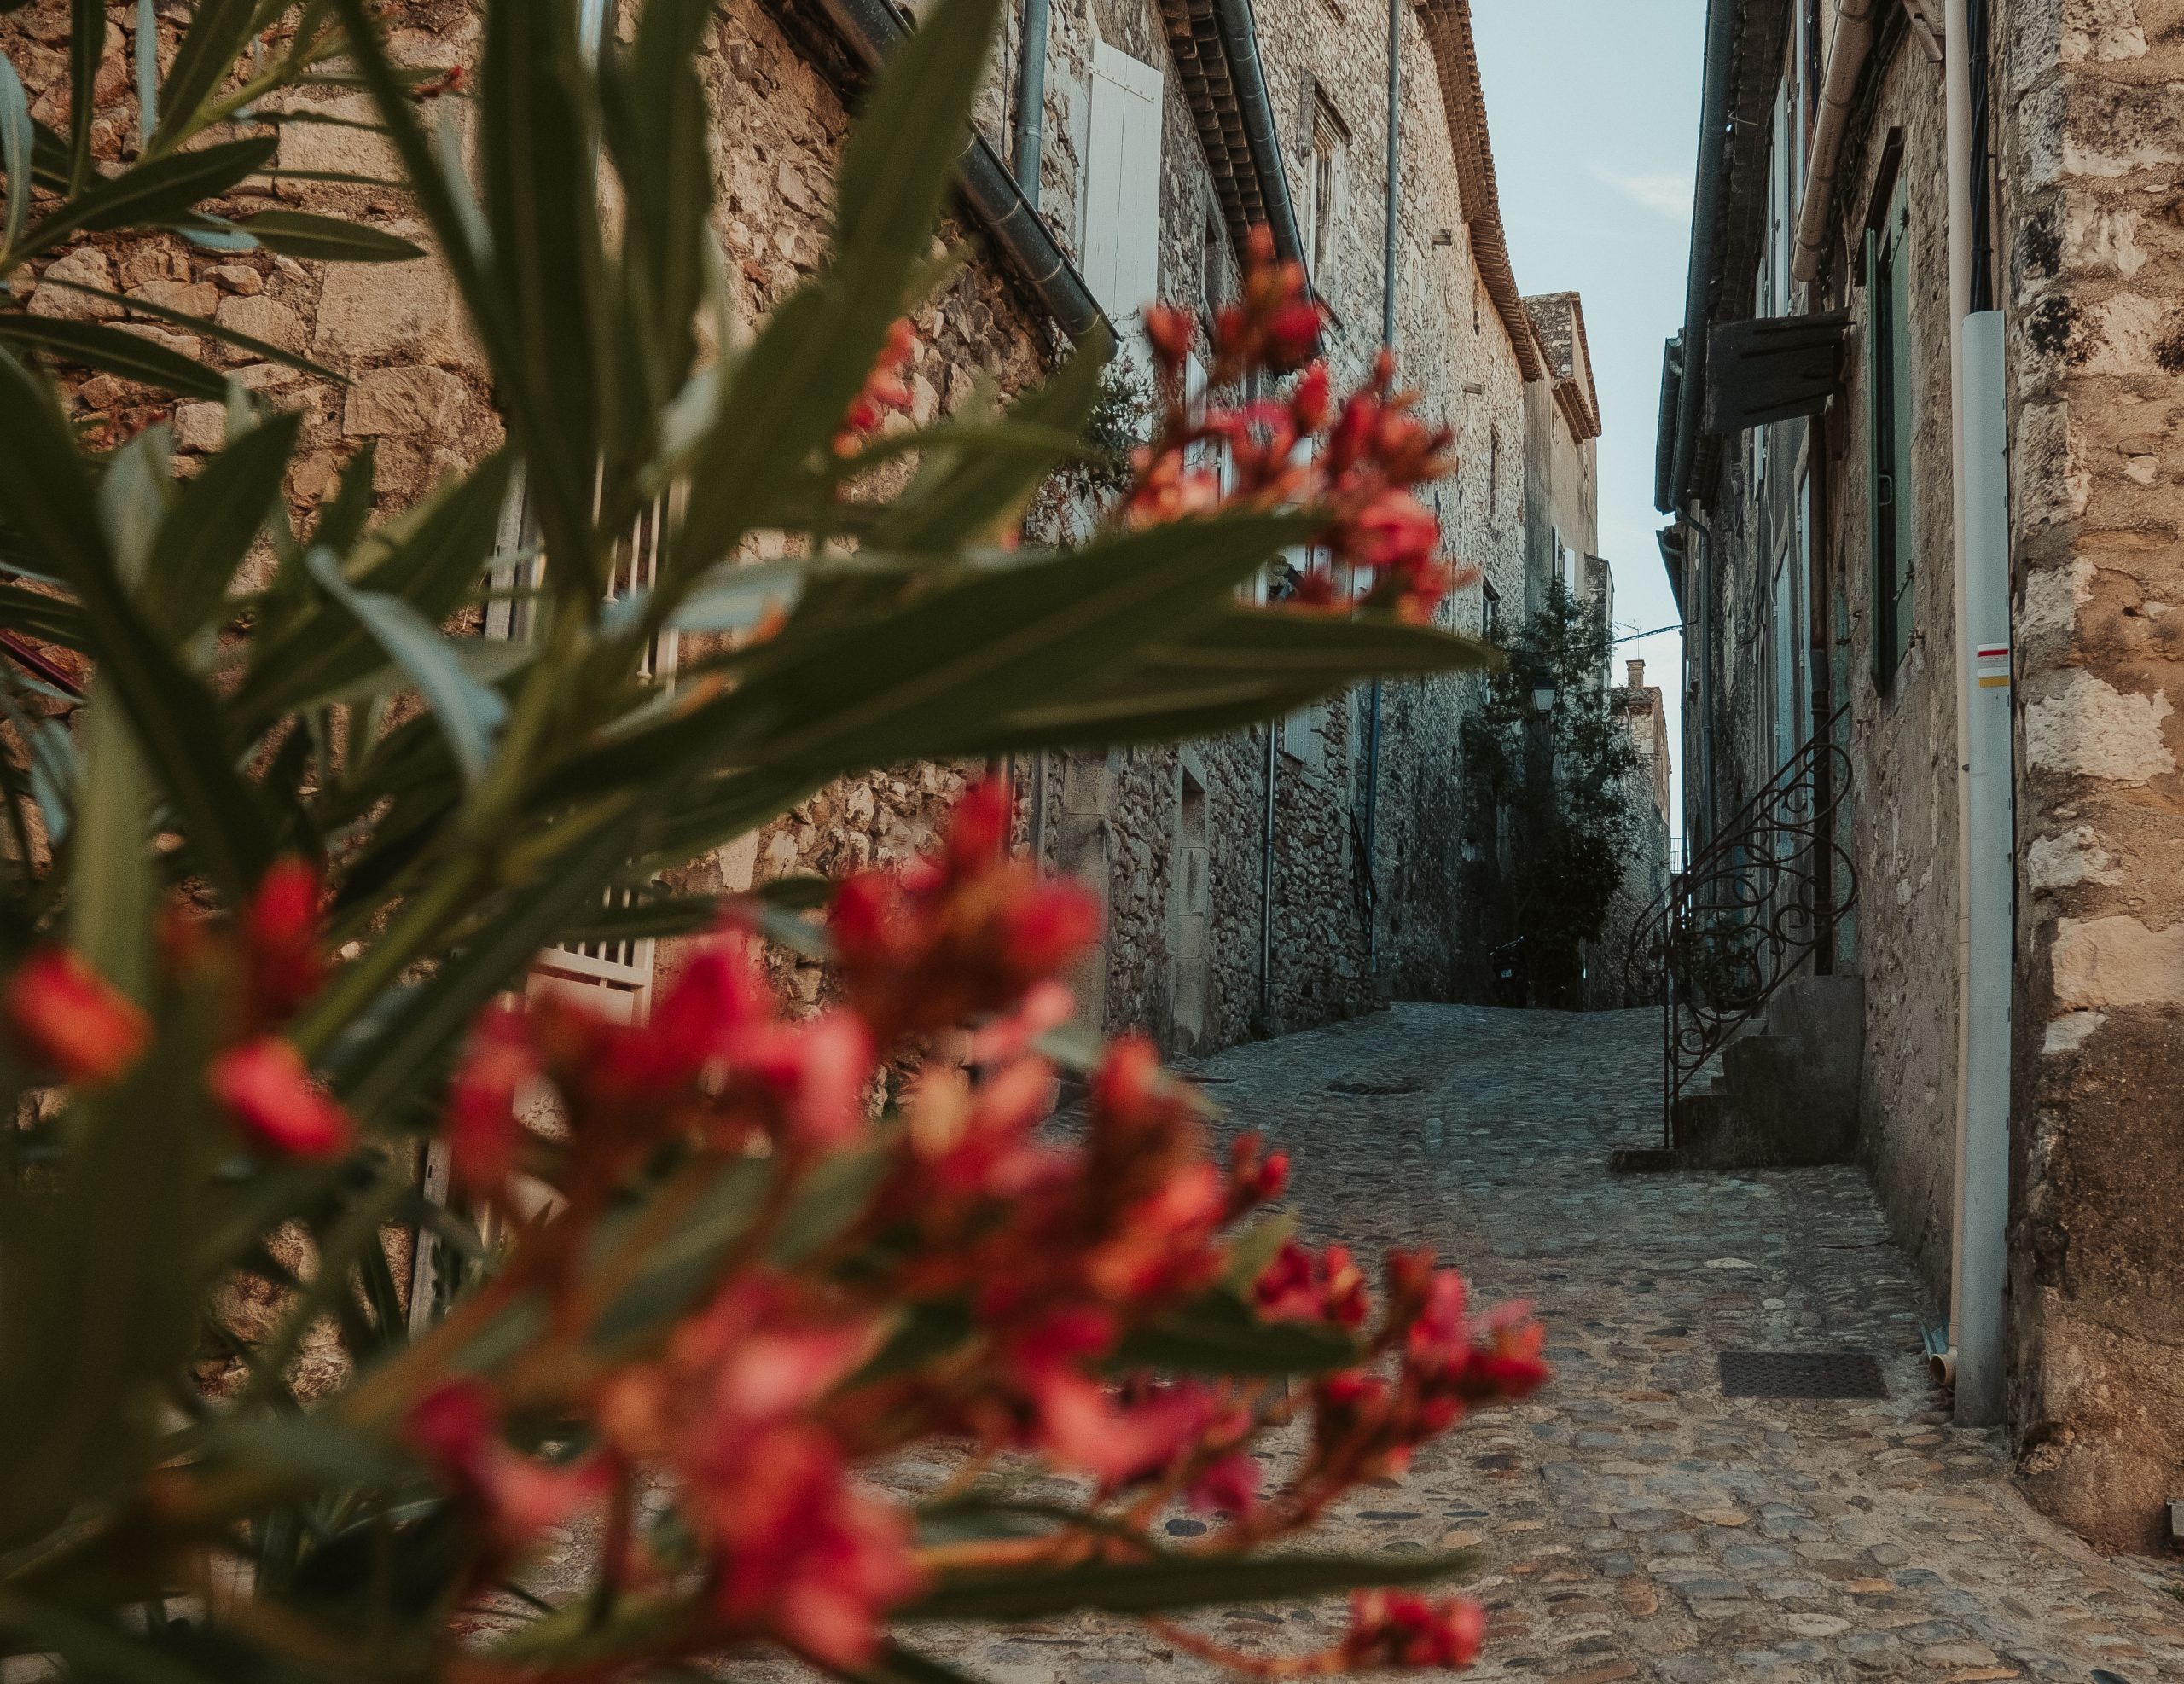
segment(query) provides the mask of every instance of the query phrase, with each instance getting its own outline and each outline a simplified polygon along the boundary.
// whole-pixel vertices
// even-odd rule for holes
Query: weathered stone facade
[[[2016,791],[2010,1265],[2012,1428],[2029,1490],[2050,1512],[2105,1542],[2152,1547],[2184,1476],[2184,1256],[2173,1213],[2184,1188],[2184,1114],[2167,1079],[2184,1016],[2184,904],[2175,894],[2184,659],[2165,624],[2184,598],[2178,438],[2184,434],[2184,8],[2167,0],[2051,0],[1981,8],[1975,0],[1972,75],[1990,117],[1974,162],[1974,307],[2000,311],[2006,339]],[[1851,778],[1839,833],[1856,862],[1861,903],[1827,955],[1865,988],[1860,1144],[1894,1227],[1938,1305],[1948,1303],[1954,1251],[1958,1054],[1959,764],[1947,140],[1941,52],[1901,9],[1885,6],[1853,108],[1827,224],[1833,245],[1815,289],[1770,292],[1769,136],[1809,132],[1766,117],[1780,89],[1790,112],[1811,111],[1828,18],[1742,5],[1728,100],[1739,121],[1721,172],[1708,323],[1843,310],[1849,318],[1840,383],[1821,413],[1700,443],[1684,484],[1663,483],[1683,521],[1670,540],[1691,638],[1686,816],[1693,845],[1735,833],[1743,802],[1835,714]],[[1782,598],[1769,588],[1786,531],[1812,555],[1789,624],[1803,656],[1780,683]],[[1909,565],[1894,610],[1873,584],[1891,542]],[[1875,444],[1896,436],[1896,469],[1877,501]],[[1891,408],[1877,368],[1905,388]]]
[[[1083,991],[1103,1025],[1144,1027],[1172,1048],[1204,1048],[1359,1012],[1388,992],[1454,999],[1472,986],[1478,958],[1462,842],[1484,822],[1467,805],[1455,744],[1477,679],[1388,684],[1376,710],[1367,694],[1335,698],[1275,728],[1182,747],[1052,757],[1018,766],[1025,839],[1094,883],[1110,903],[1109,937]],[[399,509],[500,444],[485,371],[450,282],[435,263],[332,268],[268,256],[197,253],[174,239],[96,237],[55,257],[52,271],[216,320],[316,358],[351,378],[342,388],[143,323],[131,325],[236,367],[245,383],[305,415],[305,453],[290,491],[299,520],[330,491],[344,463],[369,444],[380,509]],[[1394,338],[1423,416],[1455,430],[1461,470],[1433,493],[1455,560],[1477,566],[1503,603],[1525,600],[1526,392],[1545,363],[1507,269],[1466,0],[1404,9]],[[820,262],[857,67],[817,7],[791,0],[728,0],[705,41],[717,230],[746,317],[759,317]],[[1385,17],[1322,0],[1264,0],[1255,14],[1260,67],[1277,120],[1281,165],[1331,317],[1326,349],[1339,383],[1362,380],[1380,346],[1386,124]],[[1177,59],[1190,18],[1151,0],[1068,0],[1048,11],[1038,209],[1060,252],[1085,268],[1097,261],[1087,205],[1098,56],[1119,51],[1159,83],[1156,291],[1211,306],[1234,289],[1239,222],[1232,152],[1210,148],[1204,65]],[[732,891],[795,870],[835,874],[915,853],[974,768],[910,767],[832,786],[777,822],[679,874],[690,891]],[[983,372],[1012,392],[1048,368],[1061,338],[1033,291],[987,244],[921,315],[911,383],[920,421],[953,409]],[[221,436],[217,405],[180,405],[103,376],[73,388],[78,415],[105,414],[122,432],[170,420],[186,472]],[[42,118],[65,119],[66,6],[44,0],[0,24]],[[413,0],[389,15],[395,54],[410,63],[472,63],[478,20],[457,0]],[[356,128],[294,124],[283,131],[281,169],[386,178],[398,172],[378,137]],[[283,174],[265,193],[415,236],[419,231],[396,191]],[[974,119],[987,144],[1005,156],[1022,84],[1021,12],[1008,22]],[[96,145],[116,157],[127,123],[125,76],[137,11],[116,9]],[[1449,625],[1480,630],[1488,593],[1472,586],[1443,610]],[[36,311],[123,312],[52,287],[32,294]],[[333,89],[299,96],[334,118],[362,114],[361,96]],[[804,966],[784,977],[798,996],[816,998],[819,973]],[[169,58],[185,16],[159,22]]]
[[[1585,1002],[1589,1009],[1613,1010],[1653,1002],[1652,978],[1631,976],[1629,963],[1634,934],[1668,889],[1670,868],[1671,752],[1661,689],[1646,683],[1646,662],[1632,659],[1626,663],[1626,683],[1610,689],[1609,707],[1629,735],[1635,759],[1623,778],[1623,799],[1629,817],[1630,845],[1623,877],[1604,919],[1602,939],[1592,944],[1587,956]]]

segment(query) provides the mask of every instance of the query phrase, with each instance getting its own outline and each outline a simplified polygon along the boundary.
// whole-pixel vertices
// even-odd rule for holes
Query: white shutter
[[[1092,293],[1113,321],[1130,320],[1159,291],[1162,71],[1101,42],[1095,42],[1087,163],[1084,173],[1084,232],[1082,270]]]

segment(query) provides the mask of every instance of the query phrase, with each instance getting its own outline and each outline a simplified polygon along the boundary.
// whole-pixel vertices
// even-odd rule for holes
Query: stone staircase
[[[1720,1048],[1676,1101],[1672,1148],[1659,1165],[1627,1164],[1629,1168],[1738,1169],[1804,1166],[1848,1161],[1855,1147],[1863,1036],[1863,982],[1855,978],[1803,973],[1785,980],[1759,1013]]]

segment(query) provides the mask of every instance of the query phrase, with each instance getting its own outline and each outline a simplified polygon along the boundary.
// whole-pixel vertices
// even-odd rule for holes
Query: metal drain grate
[[[1719,1357],[1722,1395],[1732,1397],[1827,1399],[1885,1398],[1890,1394],[1878,1363],[1871,1354],[1856,1351],[1722,1351]]]

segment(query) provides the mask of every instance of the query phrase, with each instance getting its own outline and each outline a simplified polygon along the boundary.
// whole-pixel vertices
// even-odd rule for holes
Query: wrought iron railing
[[[1847,720],[1847,706],[1821,726],[1813,737],[1679,874],[1635,926],[1626,964],[1626,983],[1636,997],[1658,996],[1662,1012],[1664,1144],[1675,1147],[1677,1103],[1711,1059],[1762,1012],[1773,995],[1809,962],[1832,971],[1836,930],[1857,898],[1855,863],[1838,833],[1851,767],[1839,737]]]

